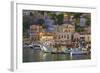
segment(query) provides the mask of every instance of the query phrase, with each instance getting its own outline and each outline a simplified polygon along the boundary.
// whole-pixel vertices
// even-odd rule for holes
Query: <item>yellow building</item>
[[[53,44],[54,40],[54,33],[50,32],[41,32],[40,35],[40,42],[45,44],[46,45],[55,45]]]

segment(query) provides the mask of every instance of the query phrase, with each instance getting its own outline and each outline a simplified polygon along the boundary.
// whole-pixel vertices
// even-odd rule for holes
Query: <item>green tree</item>
[[[62,13],[56,16],[57,22],[58,26],[59,25],[63,24],[64,14]]]
[[[77,27],[75,30],[77,32],[83,32],[84,30],[84,28]]]

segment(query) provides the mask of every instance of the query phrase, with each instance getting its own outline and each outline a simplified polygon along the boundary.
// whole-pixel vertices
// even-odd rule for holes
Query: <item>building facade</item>
[[[57,32],[55,35],[55,44],[64,45],[70,44],[72,39],[71,38],[72,34],[71,33],[63,32]]]
[[[41,32],[40,35],[40,43],[42,43],[42,44],[50,46],[51,44],[51,46],[55,44],[53,44],[54,38],[54,33],[50,32]]]
[[[43,30],[42,26],[38,25],[31,25],[30,28],[30,37],[31,41],[37,41],[35,42],[39,41],[40,38],[39,37],[40,32],[44,31]]]
[[[74,33],[75,31],[75,26],[70,24],[64,24],[62,25],[63,29],[63,32],[67,32]]]

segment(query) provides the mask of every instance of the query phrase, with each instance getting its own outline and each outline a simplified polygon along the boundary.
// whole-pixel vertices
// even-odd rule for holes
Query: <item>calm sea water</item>
[[[45,53],[39,50],[34,50],[31,48],[23,48],[23,62],[39,62],[52,61],[63,61],[67,60],[65,61],[70,60],[81,60],[90,59],[91,58],[90,55],[74,55],[70,56],[70,54],[57,54]]]

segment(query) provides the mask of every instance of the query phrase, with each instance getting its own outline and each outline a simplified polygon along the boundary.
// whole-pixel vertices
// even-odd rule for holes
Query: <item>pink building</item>
[[[39,41],[39,33],[43,31],[43,30],[42,26],[36,25],[31,25],[30,28],[30,39],[33,41]]]
[[[79,40],[80,38],[80,33],[76,32],[73,34],[73,40]]]

